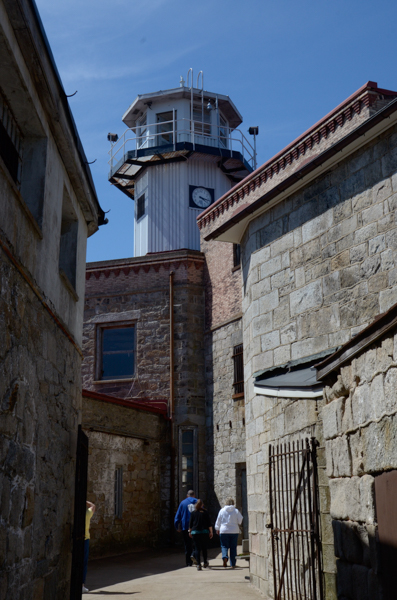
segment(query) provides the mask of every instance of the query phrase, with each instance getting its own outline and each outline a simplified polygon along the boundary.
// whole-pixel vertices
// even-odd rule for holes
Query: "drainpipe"
[[[169,399],[168,414],[170,425],[171,457],[170,476],[170,536],[171,544],[175,544],[175,530],[174,525],[175,503],[175,452],[174,429],[174,273],[172,270],[169,274],[169,302],[170,312],[169,316],[170,322],[170,380],[169,384],[170,386]]]

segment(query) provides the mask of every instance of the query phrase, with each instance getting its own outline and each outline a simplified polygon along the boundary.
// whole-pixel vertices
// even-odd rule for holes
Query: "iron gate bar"
[[[318,510],[318,480],[316,454],[317,441],[313,438],[295,442],[273,446],[269,445],[269,467],[270,523],[267,527],[271,528],[274,589],[275,600],[323,600],[323,586],[321,570],[321,553],[320,526]]]
[[[304,472],[304,468],[306,463],[306,457],[307,451],[303,455],[303,463],[300,474],[298,485],[296,489],[293,511],[292,513],[288,536],[286,545],[286,549],[282,567],[280,588],[277,596],[277,600],[280,600],[283,586],[284,582],[284,574],[286,566],[286,562],[288,557],[291,538],[292,533],[291,533],[293,522],[295,518],[297,503],[300,491],[300,488]]]

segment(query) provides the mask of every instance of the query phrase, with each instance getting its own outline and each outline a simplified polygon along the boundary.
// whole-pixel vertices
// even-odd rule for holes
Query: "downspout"
[[[170,538],[171,544],[175,544],[175,529],[174,525],[175,503],[175,452],[174,429],[174,272],[170,270],[169,277],[169,307],[170,311],[169,315],[170,323],[170,386],[168,414],[170,425],[171,460],[170,473]]]

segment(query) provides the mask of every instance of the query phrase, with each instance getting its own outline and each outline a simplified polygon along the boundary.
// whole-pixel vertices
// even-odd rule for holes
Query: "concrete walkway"
[[[209,551],[210,568],[197,571],[196,567],[184,567],[185,558],[182,549],[164,551],[146,551],[121,556],[94,560],[89,563],[86,585],[90,592],[82,596],[85,600],[102,598],[109,600],[118,600],[130,598],[137,600],[172,600],[193,598],[223,600],[263,600],[263,596],[249,584],[249,569],[247,560],[237,560],[237,569],[223,568],[219,549]]]

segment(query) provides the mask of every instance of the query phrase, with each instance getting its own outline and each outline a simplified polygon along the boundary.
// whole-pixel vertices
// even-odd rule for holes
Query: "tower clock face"
[[[206,188],[201,186],[193,186],[189,185],[189,206],[192,208],[204,209],[211,205],[214,201],[214,189],[210,188]]]

